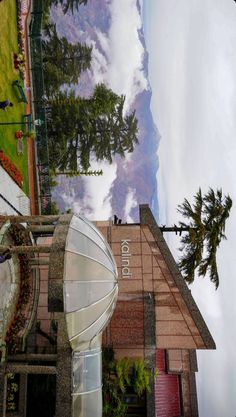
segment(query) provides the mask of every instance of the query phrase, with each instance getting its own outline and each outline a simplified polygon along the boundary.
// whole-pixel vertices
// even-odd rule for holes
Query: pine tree
[[[91,64],[92,47],[80,43],[72,44],[64,37],[60,38],[57,33],[55,24],[50,24],[46,30],[46,37],[43,43],[43,57],[45,77],[46,87],[49,97],[54,90],[58,91],[60,86],[67,83],[69,85],[77,83],[82,71],[89,69]]]
[[[162,232],[171,231],[178,233],[183,234],[181,241],[182,245],[180,249],[182,254],[178,265],[185,279],[189,283],[193,283],[196,269],[200,276],[204,276],[208,273],[211,281],[215,284],[216,290],[219,285],[219,278],[216,259],[216,253],[222,239],[226,239],[225,233],[225,225],[232,206],[232,201],[229,195],[223,197],[221,189],[214,191],[211,187],[206,194],[203,196],[200,188],[194,197],[194,203],[192,206],[187,199],[178,207],[178,211],[183,217],[187,219],[187,222],[179,222],[179,227],[167,228],[165,227],[161,228]]]
[[[124,115],[124,109],[123,111],[125,96],[119,96],[102,84],[95,87],[93,95],[89,98],[84,98],[76,97],[74,92],[59,92],[50,103],[51,109],[51,114],[48,126],[49,143],[51,158],[51,163],[54,168],[63,171],[77,171],[81,169],[85,171],[89,170],[91,158],[95,156],[97,161],[106,160],[112,162],[114,155],[119,155],[124,158],[126,152],[133,152],[134,145],[138,143],[137,132],[138,134],[138,124],[134,111],[129,115]]]

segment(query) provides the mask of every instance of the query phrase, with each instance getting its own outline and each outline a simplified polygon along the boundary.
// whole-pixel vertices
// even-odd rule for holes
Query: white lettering
[[[123,267],[122,270],[122,276],[130,276],[133,274],[129,271],[131,270],[127,267]]]
[[[122,273],[122,277],[128,277],[132,276],[132,273],[130,271],[130,258],[131,256],[129,244],[132,241],[129,239],[125,239],[121,240],[121,261]]]

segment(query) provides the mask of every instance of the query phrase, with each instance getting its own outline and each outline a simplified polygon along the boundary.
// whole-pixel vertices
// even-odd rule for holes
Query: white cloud
[[[137,8],[136,0],[113,0],[110,5],[111,17],[111,26],[109,32],[109,37],[111,45],[110,58],[110,63],[108,67],[108,81],[112,88],[120,94],[126,94],[127,108],[131,104],[138,93],[144,89],[148,88],[148,84],[143,71],[143,63],[142,63],[144,51],[143,47],[139,39],[138,31],[142,26],[141,18]]]
[[[93,57],[92,66],[93,80],[97,83],[104,82],[114,91],[118,94],[123,94],[126,96],[125,107],[125,111],[128,111],[137,94],[148,87],[148,82],[143,71],[143,60],[144,48],[139,38],[138,31],[142,26],[142,22],[137,7],[136,0],[112,0],[109,5],[111,16],[111,22],[108,34],[103,33],[98,29],[96,29],[96,34],[103,52],[100,51],[93,41]],[[116,166],[110,174],[111,167],[105,170],[110,173],[106,177],[105,183],[101,181],[101,186],[97,182],[99,179],[94,180],[89,178],[85,180],[86,186],[86,197],[83,201],[83,206],[87,207],[87,215],[91,214],[89,208],[95,207],[94,218],[108,218],[111,214],[111,204],[110,199],[112,183],[115,179]],[[134,199],[134,195],[131,191],[127,197],[127,221],[132,221],[129,212],[137,203]],[[127,154],[126,158],[124,162],[126,168],[131,158],[131,154]],[[99,187],[99,197],[97,194],[97,184]]]
[[[105,33],[98,29],[96,29],[96,34],[99,41],[101,47],[104,53],[108,56],[110,52],[110,43],[109,38],[107,33]]]
[[[142,21],[137,6],[136,0],[111,0],[108,5],[111,14],[110,25],[108,33],[103,32],[97,28],[94,29],[99,45],[87,35],[87,43],[93,46],[92,55],[92,66],[89,72],[95,84],[104,82],[106,85],[118,94],[122,94],[126,96],[125,106],[124,110],[128,111],[138,93],[150,87],[143,71],[143,63],[144,49],[139,37],[138,31],[142,28]],[[103,177],[99,177],[83,178],[85,189],[85,197],[83,199],[78,197],[76,192],[70,191],[71,195],[62,196],[67,206],[72,208],[76,213],[83,207],[85,212],[89,218],[100,219],[106,219],[112,215],[111,200],[111,190],[113,183],[116,178],[116,163],[111,164],[103,164],[104,172]],[[53,15],[62,31],[61,35],[69,36],[71,41],[77,41],[83,33],[82,33],[75,20],[63,15],[61,8],[54,9]],[[132,221],[129,213],[133,206],[137,204],[134,199],[134,195],[131,191],[127,197],[127,220]],[[124,168],[128,170],[128,164],[131,163],[132,154],[128,154],[123,162]],[[93,162],[93,169],[97,165]]]
[[[112,89],[118,94],[124,94],[126,97],[125,109],[128,110],[138,93],[150,87],[143,71],[143,63],[144,49],[139,37],[138,31],[142,28],[142,22],[137,5],[137,0],[110,0],[109,7],[111,15],[111,22],[108,34],[102,32],[98,29],[95,29],[98,40],[105,55],[104,57],[93,42],[88,35],[87,43],[93,45],[92,59],[92,75],[95,83],[105,82]],[[64,15],[60,7],[54,9],[52,14],[61,30],[60,34],[69,37],[71,41],[76,42],[83,33],[68,14]],[[143,8],[143,1],[141,1],[141,8]]]
[[[115,163],[111,164],[104,162],[99,164],[94,161],[92,164],[92,170],[103,169],[103,175],[96,177],[88,177],[84,178],[85,190],[86,188],[85,196],[81,202],[74,203],[73,209],[76,210],[83,208],[83,213],[92,220],[105,220],[109,219],[112,215],[111,200],[111,194],[110,190],[113,182],[116,178],[116,171],[117,167]]]
[[[106,56],[97,48],[95,43],[94,41],[90,41],[90,43],[93,47],[92,54],[92,67],[90,71],[91,74],[94,82],[96,84],[100,83],[104,83],[106,78],[107,66],[108,64]],[[105,38],[107,37],[100,32],[98,36],[104,48],[106,49],[105,43],[106,41]]]
[[[179,216],[176,211],[177,204],[182,203],[185,196],[190,200],[200,185],[206,191],[210,185],[214,188],[223,187],[223,192],[229,193],[236,202],[235,170],[236,150],[235,138],[236,134],[236,120],[235,116],[236,100],[235,78],[236,66],[235,44],[236,40],[236,6],[233,1],[221,0],[181,0],[177,2],[173,0],[151,0],[148,5],[150,9],[148,30],[150,53],[150,77],[153,94],[152,106],[154,117],[162,137],[159,149],[160,170],[158,174],[160,217],[162,223],[177,223]],[[234,265],[236,241],[236,218],[234,206],[227,225],[226,234],[229,240],[221,243],[218,253],[218,267],[220,274],[220,286],[217,293],[207,279],[200,278],[190,288],[217,344],[217,352],[202,352],[199,356],[198,386],[200,415],[210,417],[217,417],[235,415],[236,401],[234,390],[236,383],[236,376],[233,350],[236,342],[236,333],[232,323],[236,320],[235,296],[236,284],[234,277]],[[180,246],[176,240],[171,246]]]
[[[136,197],[135,199],[135,190],[131,188],[128,189],[128,195],[127,193],[126,200],[124,210],[124,220],[130,223],[134,222],[134,220],[130,215],[131,210],[139,205],[138,204]]]
[[[93,78],[95,82],[104,82],[118,94],[126,95],[125,110],[129,109],[138,93],[149,87],[143,69],[143,63],[144,49],[139,37],[138,31],[142,28],[142,21],[137,7],[136,0],[112,0],[109,6],[111,17],[111,22],[108,34],[103,33],[97,29],[96,34],[101,47],[105,55],[102,57],[100,52],[93,43]]]

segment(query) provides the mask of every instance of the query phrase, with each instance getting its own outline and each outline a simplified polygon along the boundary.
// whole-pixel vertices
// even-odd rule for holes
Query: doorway
[[[27,391],[27,410],[26,417],[55,417],[56,387],[56,375],[42,375],[28,374]]]

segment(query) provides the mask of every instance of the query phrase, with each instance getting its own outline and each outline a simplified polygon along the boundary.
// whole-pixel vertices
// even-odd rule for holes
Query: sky
[[[236,334],[236,309],[235,304],[236,284],[234,266],[236,243],[236,191],[235,172],[236,148],[236,3],[232,0],[143,0],[143,16],[147,46],[149,53],[149,78],[152,90],[152,111],[155,122],[161,135],[161,141],[158,152],[160,167],[157,174],[160,223],[172,224],[180,220],[176,211],[177,205],[183,202],[185,197],[192,201],[192,197],[200,186],[203,192],[207,191],[209,186],[215,189],[222,187],[224,195],[229,193],[234,203],[226,228],[227,241],[222,242],[218,254],[218,267],[220,278],[220,285],[217,292],[207,278],[198,278],[190,288],[217,346],[217,351],[205,351],[198,354],[199,371],[197,377],[199,411],[200,417],[231,417],[236,415],[236,363],[235,356]],[[168,238],[168,242],[176,257],[179,243],[176,238]]]
[[[103,32],[98,26],[94,25],[93,29],[96,33],[100,46],[99,49],[94,41],[90,36],[90,32],[86,33],[86,43],[93,46],[92,59],[91,77],[94,83],[101,83],[103,82],[119,95],[123,94],[126,98],[125,103],[125,110],[129,111],[137,94],[149,88],[148,81],[143,70],[143,64],[144,46],[140,40],[138,32],[142,27],[143,23],[138,9],[136,0],[110,0],[108,5],[111,18],[108,32]],[[65,195],[64,199],[68,204],[75,211],[82,207],[86,207],[84,214],[94,219],[106,219],[114,215],[111,202],[112,185],[117,175],[117,165],[115,161],[111,166],[108,162],[104,162],[97,164],[94,160],[92,164],[93,169],[103,169],[105,176],[94,178],[88,177],[84,179],[86,191],[83,201],[76,201],[73,194],[71,196]],[[83,36],[83,32],[78,25],[76,18],[74,20],[70,14],[64,15],[60,7],[53,10],[52,14],[61,35],[67,36],[71,42],[75,42]],[[125,221],[131,221],[130,212],[134,206],[139,204],[136,198],[134,190],[130,188],[127,193],[125,207],[126,216]],[[127,154],[124,162],[128,176],[129,165],[128,161],[132,158],[132,154]],[[89,7],[89,1],[87,6],[81,6],[81,9]],[[91,0],[92,7],[96,0]],[[97,196],[97,189],[99,189],[99,196]]]
[[[105,34],[96,29],[106,57],[93,45],[93,75],[95,83],[105,81],[117,94],[125,94],[129,106],[138,92],[151,86],[152,92],[152,113],[161,137],[158,153],[160,167],[157,173],[159,212],[160,224],[172,224],[180,221],[176,209],[186,196],[190,201],[200,186],[205,193],[209,188],[222,188],[225,194],[229,193],[234,202],[230,218],[227,223],[226,233],[228,240],[222,243],[218,252],[218,267],[220,278],[220,285],[217,292],[207,278],[198,278],[190,288],[217,346],[217,351],[203,351],[198,354],[199,371],[197,377],[199,408],[200,417],[236,417],[236,363],[235,359],[236,333],[235,329],[236,315],[235,301],[236,285],[234,274],[234,262],[236,246],[236,195],[235,172],[236,150],[236,47],[236,3],[232,0],[141,0],[142,12],[146,41],[149,54],[149,84],[144,78],[142,62],[144,50],[137,33],[142,24],[136,5],[136,0],[110,0],[111,23],[109,33]],[[107,219],[112,215],[111,198],[111,186],[117,174],[117,164],[110,166],[104,163],[103,170],[108,174],[101,178],[86,178],[86,200],[83,204],[94,208],[92,218]],[[130,188],[125,206],[126,220],[131,222],[130,211],[133,206],[139,204]],[[58,11],[57,20],[69,20],[71,36],[79,37],[79,27]],[[179,241],[174,238],[167,237],[171,249],[176,258]],[[69,204],[76,212],[80,207],[80,202],[75,202],[72,194]]]

